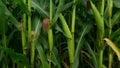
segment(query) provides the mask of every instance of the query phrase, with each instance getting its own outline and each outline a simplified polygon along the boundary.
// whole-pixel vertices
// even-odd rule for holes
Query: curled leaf
[[[104,40],[107,44],[108,45],[109,45],[116,54],[117,55],[119,60],[120,60],[120,52],[116,45],[109,39],[108,38],[104,38]]]

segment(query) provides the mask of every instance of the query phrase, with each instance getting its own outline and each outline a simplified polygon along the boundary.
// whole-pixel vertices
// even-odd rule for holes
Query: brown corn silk
[[[47,32],[49,27],[50,21],[50,19],[49,18],[45,18],[42,23],[42,25],[44,32]]]

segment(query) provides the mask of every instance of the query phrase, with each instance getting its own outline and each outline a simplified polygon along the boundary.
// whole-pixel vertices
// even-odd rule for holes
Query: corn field
[[[120,68],[120,0],[0,0],[0,68]]]

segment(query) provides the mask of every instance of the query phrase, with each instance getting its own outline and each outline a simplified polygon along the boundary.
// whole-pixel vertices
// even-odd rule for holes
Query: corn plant
[[[120,41],[120,8],[120,1],[118,0],[0,0],[0,68],[119,68],[120,66],[120,53],[119,49],[120,49],[119,45]]]

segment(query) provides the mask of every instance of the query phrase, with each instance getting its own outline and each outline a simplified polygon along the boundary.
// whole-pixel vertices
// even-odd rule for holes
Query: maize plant
[[[120,45],[119,47],[120,41],[120,0],[0,0],[0,68],[120,68]]]

